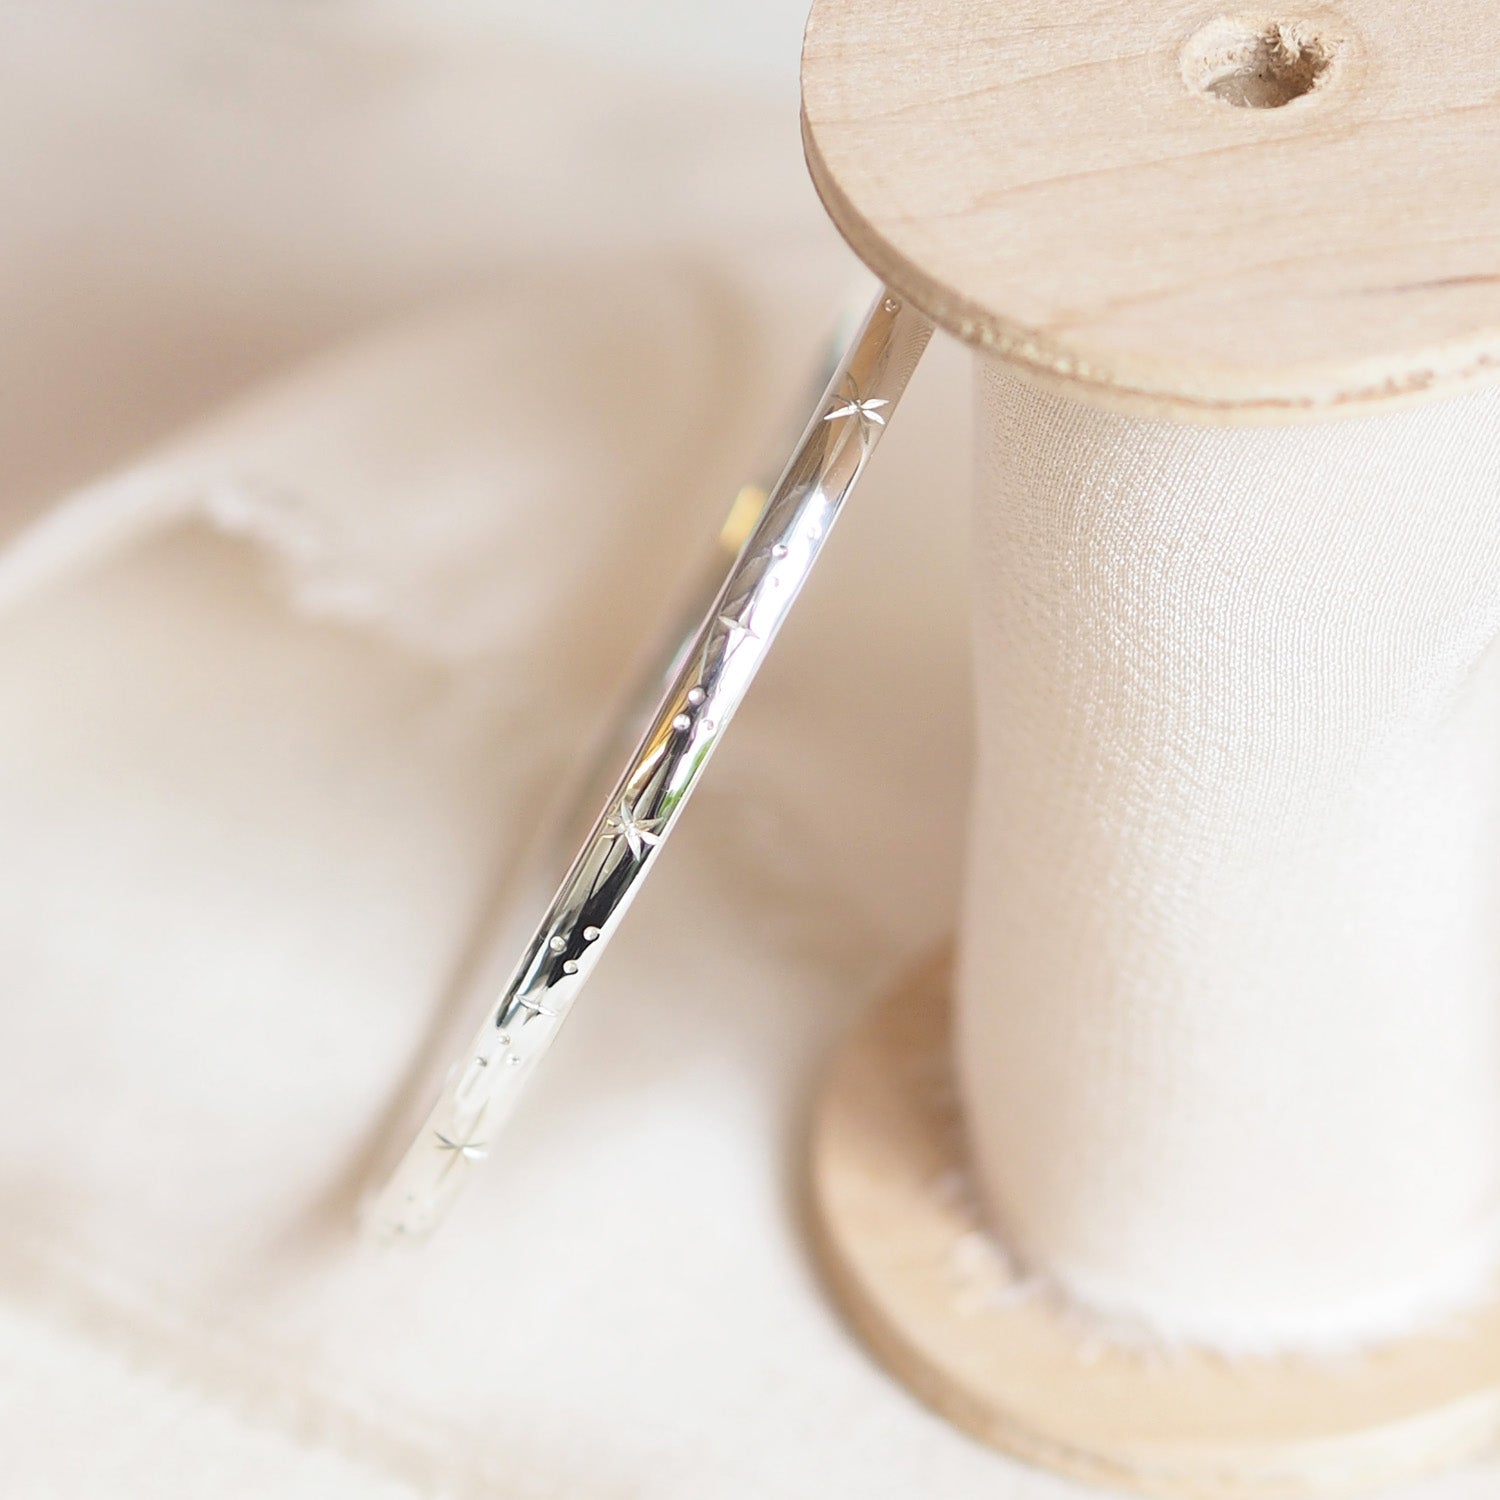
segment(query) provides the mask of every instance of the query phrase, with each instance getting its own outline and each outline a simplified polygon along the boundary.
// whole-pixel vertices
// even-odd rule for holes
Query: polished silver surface
[[[888,292],[882,292],[852,338],[781,476],[765,496],[751,487],[742,493],[735,512],[754,523],[707,608],[675,639],[665,671],[652,674],[660,699],[540,923],[408,1148],[367,1209],[367,1228],[383,1239],[418,1239],[433,1227],[462,1183],[494,1150],[501,1128],[615,931],[725,732],[884,429],[930,337],[931,323]],[[734,514],[724,535],[734,537]]]

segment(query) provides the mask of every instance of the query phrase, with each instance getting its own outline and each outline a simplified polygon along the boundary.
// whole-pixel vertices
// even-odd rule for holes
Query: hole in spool
[[[1312,93],[1324,82],[1335,57],[1336,43],[1321,35],[1311,23],[1236,16],[1212,20],[1193,35],[1183,52],[1182,67],[1185,83],[1195,91],[1232,106],[1259,109],[1279,108]]]

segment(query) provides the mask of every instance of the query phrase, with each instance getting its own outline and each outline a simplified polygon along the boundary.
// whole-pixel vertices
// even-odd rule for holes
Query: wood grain
[[[837,1055],[825,1081],[815,1121],[811,1169],[815,1232],[828,1276],[851,1322],[885,1364],[935,1410],[995,1447],[1084,1479],[1154,1495],[1215,1500],[1264,1500],[1359,1491],[1447,1465],[1491,1444],[1500,1433],[1500,1300],[1458,1325],[1338,1361],[1224,1360],[1197,1354],[1152,1352],[1104,1342],[1079,1315],[1022,1286],[981,1228],[970,1199],[948,1066],[948,958],[938,954],[875,1008]]]
[[[1111,407],[1183,420],[1277,423],[1418,400],[1500,377],[1500,44],[1491,0],[1346,0],[1338,6],[1218,7],[1151,0],[815,0],[803,56],[803,133],[813,179],[831,215],[862,260],[947,329],[1044,379]]]

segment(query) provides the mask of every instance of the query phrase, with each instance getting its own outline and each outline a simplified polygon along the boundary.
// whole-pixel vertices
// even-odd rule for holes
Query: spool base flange
[[[1153,1351],[1107,1342],[1081,1316],[1021,1282],[980,1224],[968,1185],[956,1099],[949,1072],[949,956],[943,951],[923,962],[869,1013],[833,1059],[816,1109],[811,1162],[813,1213],[819,1252],[837,1298],[859,1334],[888,1368],[931,1407],[978,1438],[1017,1457],[1095,1483],[1157,1496],[1249,1500],[1358,1492],[1437,1469],[1477,1454],[1500,1438],[1500,1296],[1455,1326],[1341,1359],[1227,1359],[1206,1353]]]

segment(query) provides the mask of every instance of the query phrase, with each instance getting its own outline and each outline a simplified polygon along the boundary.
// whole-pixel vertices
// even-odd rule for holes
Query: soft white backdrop
[[[819,1059],[881,982],[952,925],[968,766],[965,561],[969,442],[967,358],[940,340],[734,734],[516,1125],[514,1158],[491,1163],[443,1237],[417,1256],[375,1256],[350,1238],[351,1212],[388,1107],[484,920],[485,897],[639,634],[648,631],[696,537],[712,532],[855,271],[804,181],[794,107],[800,2],[718,7],[53,0],[0,7],[0,1256],[0,1437],[6,1495],[47,1500],[629,1497],[658,1500],[1079,1494],[969,1444],[876,1370],[830,1310],[810,1261],[798,1205],[802,1125]],[[1482,1496],[1485,1476],[1465,1475],[1423,1493]]]
[[[765,0],[744,4],[703,4],[688,0],[636,0],[626,6],[605,0],[559,0],[542,8],[519,0],[447,0],[454,14],[480,20],[496,20],[519,31],[646,72],[680,78],[686,75],[748,82],[772,92],[777,104],[796,103],[800,40],[808,9],[804,0]]]

